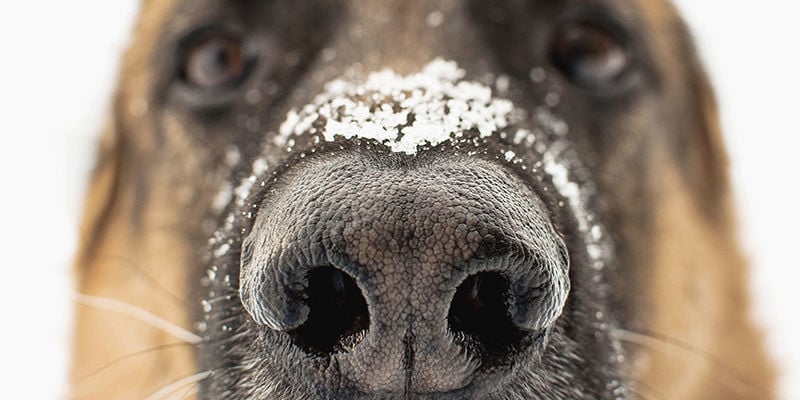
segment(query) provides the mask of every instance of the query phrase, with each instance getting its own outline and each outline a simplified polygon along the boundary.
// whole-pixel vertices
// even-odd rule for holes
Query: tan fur
[[[111,124],[102,137],[98,165],[91,182],[82,223],[81,242],[75,263],[78,292],[115,299],[137,306],[176,324],[189,327],[187,306],[176,301],[186,297],[186,270],[174,266],[186,265],[186,243],[176,230],[164,228],[177,225],[178,213],[168,206],[176,202],[163,193],[153,192],[151,202],[164,205],[150,207],[144,212],[142,226],[132,227],[130,218],[134,205],[131,177],[132,155],[142,143],[130,144],[136,138],[123,135],[123,130],[144,132],[147,128],[141,117],[146,110],[145,89],[151,78],[147,67],[148,52],[153,48],[165,17],[173,4],[167,1],[145,3],[135,33],[136,41],[125,57]],[[94,399],[142,399],[166,385],[195,372],[192,346],[173,345],[157,351],[146,351],[182,341],[132,317],[78,304],[71,375],[72,397]],[[171,296],[155,289],[150,278],[169,290]]]
[[[635,363],[636,377],[644,389],[656,392],[659,398],[674,399],[772,399],[773,368],[765,358],[759,336],[750,319],[744,263],[731,232],[716,228],[700,211],[673,167],[663,160],[656,161],[659,174],[655,175],[653,185],[659,188],[660,205],[656,213],[656,245],[651,264],[640,266],[652,271],[643,291],[649,294],[647,304],[641,304],[647,317],[646,333],[656,338],[645,342]]]
[[[642,316],[645,332],[660,339],[662,343],[652,340],[636,361],[635,370],[644,392],[652,391],[658,399],[774,399],[775,370],[765,355],[760,334],[751,319],[747,269],[737,242],[735,220],[729,185],[727,160],[713,91],[697,59],[691,54],[685,59],[686,50],[676,46],[677,41],[668,38],[680,18],[670,4],[656,0],[641,0],[643,13],[655,35],[658,52],[668,72],[667,91],[682,87],[681,81],[689,77],[688,90],[696,95],[697,124],[686,162],[691,175],[682,177],[666,151],[652,161],[653,174],[650,185],[659,207],[655,210],[655,247],[649,257],[653,262],[641,266],[645,277],[641,291],[646,302],[638,312]]]

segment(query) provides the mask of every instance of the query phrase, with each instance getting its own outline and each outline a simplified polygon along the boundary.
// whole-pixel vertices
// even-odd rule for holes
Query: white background
[[[3,261],[0,271],[0,398],[51,399],[67,397],[63,382],[68,355],[71,287],[69,261],[75,246],[80,200],[93,153],[94,139],[105,113],[120,54],[125,44],[137,6],[135,0],[13,1],[0,1],[0,181],[4,188],[0,190],[0,251]],[[798,178],[800,94],[800,13],[792,1],[782,0],[678,0],[694,30],[718,90],[739,205],[743,215],[742,242],[753,263],[753,283],[758,321],[767,328],[770,349],[784,369],[781,389],[785,400],[800,399],[800,262],[798,258]]]

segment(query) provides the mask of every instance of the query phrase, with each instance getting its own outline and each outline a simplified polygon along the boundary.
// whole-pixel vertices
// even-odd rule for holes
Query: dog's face
[[[764,367],[756,339],[742,311],[741,267],[730,239],[724,157],[716,128],[713,101],[681,23],[670,7],[658,0],[580,1],[271,1],[145,1],[137,37],[125,63],[112,127],[106,137],[90,194],[79,266],[80,291],[119,299],[191,328],[184,347],[164,332],[87,309],[79,313],[76,364],[84,373],[114,358],[140,352],[127,368],[75,380],[88,394],[119,393],[117,376],[128,375],[129,393],[146,394],[175,381],[209,399],[612,399],[663,394],[670,398],[767,396],[764,391],[716,382],[714,362],[670,355],[670,340],[712,355],[737,372]],[[159,376],[140,377],[148,368],[163,371]],[[728,328],[737,333],[718,338]]]

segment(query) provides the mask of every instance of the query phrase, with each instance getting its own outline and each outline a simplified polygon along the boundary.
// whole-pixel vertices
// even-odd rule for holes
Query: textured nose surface
[[[453,391],[468,385],[474,372],[516,347],[518,342],[549,327],[560,314],[568,291],[566,252],[537,196],[514,176],[490,162],[449,160],[412,165],[399,159],[379,161],[340,156],[314,159],[293,168],[262,201],[253,228],[244,241],[240,278],[241,298],[245,309],[256,322],[274,330],[287,332],[304,351],[336,356],[344,381],[361,391],[432,393]]]

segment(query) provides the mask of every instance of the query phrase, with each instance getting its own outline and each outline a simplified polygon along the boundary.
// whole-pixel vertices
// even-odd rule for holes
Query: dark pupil
[[[245,66],[240,45],[236,40],[221,38],[212,38],[204,41],[192,50],[188,62],[186,74],[189,81],[193,84],[202,87],[218,87],[230,83],[238,78],[243,72]]]
[[[595,87],[607,84],[619,77],[625,69],[628,59],[626,52],[613,33],[602,27],[589,23],[572,23],[562,28],[558,34],[553,45],[552,56],[557,67],[570,79],[584,86]]]

